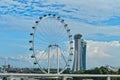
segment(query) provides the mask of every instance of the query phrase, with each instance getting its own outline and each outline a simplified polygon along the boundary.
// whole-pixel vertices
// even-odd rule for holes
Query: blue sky
[[[73,35],[77,33],[81,33],[83,36],[83,40],[84,38],[87,42],[87,68],[91,68],[104,65],[110,65],[116,67],[120,67],[119,61],[120,61],[119,57],[120,55],[120,4],[120,0],[68,0],[40,0],[1,0],[0,3],[0,52],[0,56],[1,60],[5,59],[9,60],[6,62],[10,63],[14,63],[14,61],[19,60],[23,60],[27,62],[28,59],[29,61],[29,57],[30,53],[28,49],[31,46],[28,42],[30,39],[29,33],[31,32],[31,27],[36,23],[34,22],[40,18],[38,17],[44,14],[46,14],[51,13],[59,15],[68,23],[70,28]],[[4,61],[1,61],[0,64],[4,64]],[[31,65],[31,62],[28,63]]]

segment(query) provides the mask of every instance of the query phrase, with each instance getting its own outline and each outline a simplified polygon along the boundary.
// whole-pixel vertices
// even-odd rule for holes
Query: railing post
[[[111,77],[109,76],[107,76],[107,80],[111,80]]]
[[[63,76],[63,80],[67,80],[67,77],[65,76]]]

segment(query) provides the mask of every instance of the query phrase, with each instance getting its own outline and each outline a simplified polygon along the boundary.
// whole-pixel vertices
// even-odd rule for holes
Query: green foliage
[[[84,71],[80,70],[81,71],[76,71],[75,74],[84,74]]]
[[[65,74],[70,74],[70,68],[68,68],[62,73]]]
[[[120,68],[118,71],[114,71],[110,70],[107,68],[103,66],[99,67],[100,68],[96,67],[96,68],[83,71],[79,70],[81,71],[76,71],[75,74],[120,74]]]
[[[114,71],[110,70],[107,68],[103,66],[99,67],[100,68],[96,67],[96,68],[83,71],[79,70],[81,71],[76,71],[75,74],[120,74],[120,68],[118,71]],[[105,78],[99,78],[101,77],[95,78],[97,77],[93,78],[92,77],[89,79],[98,80],[108,80]],[[83,78],[73,78],[73,80],[82,80]],[[111,80],[120,80],[120,78],[111,78]],[[85,79],[86,78],[84,78],[84,79]]]
[[[118,70],[118,74],[120,74],[120,67]]]

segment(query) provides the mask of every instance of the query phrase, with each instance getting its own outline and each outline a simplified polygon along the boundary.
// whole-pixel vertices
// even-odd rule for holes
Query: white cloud
[[[120,66],[119,64],[114,64],[119,62],[119,58],[120,54],[119,55],[120,49],[120,42],[118,41],[104,42],[105,41],[101,42],[103,41],[97,41],[87,40],[87,68],[95,67],[99,66],[103,66],[107,64],[118,67],[119,66]],[[30,65],[33,66],[33,64],[34,60],[32,58],[31,60],[31,55],[33,54],[24,54],[26,55],[21,55],[17,57],[11,56],[13,57],[9,58],[9,62],[11,62],[10,59],[12,59],[12,63],[14,63],[14,66],[16,62],[22,62],[20,63],[25,65],[22,67],[26,66],[28,66],[24,64],[27,63],[30,67]],[[48,57],[46,53],[42,52],[40,52],[37,54],[36,55],[38,59],[47,60]],[[53,56],[56,56],[56,52],[55,54],[54,49],[52,55],[51,53],[51,58],[53,58]],[[43,62],[42,68],[44,66],[45,66]],[[17,60],[19,61],[16,61]]]
[[[87,20],[88,22],[97,21],[103,21],[111,19],[113,17],[120,16],[120,10],[119,12],[120,4],[119,6],[120,0],[114,0],[116,1],[112,0],[73,0],[75,1],[71,0],[44,0],[46,1],[38,0],[33,0],[35,1],[28,0],[26,4],[22,3],[18,1],[8,0],[3,0],[5,1],[1,1],[1,5],[5,5],[9,7],[10,11],[13,10],[17,10],[19,12],[21,10],[27,14],[34,14],[36,10],[37,11],[40,10],[40,12],[38,13],[44,12],[44,13],[48,11],[55,12],[57,12],[61,14],[61,15],[70,16],[75,18]],[[59,6],[52,6],[55,4],[64,5],[64,6],[59,8]],[[34,11],[33,12],[29,12],[29,11],[26,7],[26,6],[30,8],[32,8],[30,9]],[[10,7],[14,4],[18,6],[16,7]],[[64,12],[64,10],[67,10],[71,12]],[[33,3],[31,2],[36,2],[38,3]],[[40,7],[43,6],[45,7]],[[3,10],[4,12],[4,9]]]
[[[120,46],[120,42],[118,41],[104,42],[94,41],[90,40],[92,41],[87,41],[87,55],[88,57],[92,57],[105,58],[109,58],[116,57],[116,55],[114,55],[116,53],[117,54],[118,54],[120,50],[119,51]],[[115,53],[113,54],[111,53],[113,53]],[[116,49],[115,50],[115,48],[116,48]],[[111,51],[112,51],[113,52],[111,52]]]
[[[120,11],[119,13],[120,4],[119,6],[120,1],[119,0],[113,1],[115,0],[73,0],[75,1],[71,0],[67,1],[69,0],[59,0],[61,1],[55,0],[54,1],[52,0],[50,1],[48,1],[48,3],[50,2],[54,2],[62,4],[63,4],[67,5],[61,9],[62,11],[62,9],[71,10],[75,9],[77,10],[72,12],[74,13],[71,13],[71,16],[73,16],[77,18],[84,19],[85,19],[91,22],[92,21],[102,21],[110,19],[111,17],[120,16]],[[65,13],[68,14],[69,16],[69,13]]]
[[[24,17],[16,15],[15,16],[9,15],[2,15],[1,17],[0,15],[0,20],[1,20],[0,24],[3,25],[3,29],[1,30],[0,31],[3,32],[5,31],[3,30],[10,30],[8,31],[13,30],[17,30],[20,31],[18,30],[23,31],[27,31],[25,30],[30,31],[31,29],[31,28],[35,23],[35,19],[28,17]]]
[[[74,0],[76,1],[69,0],[71,1],[63,0],[59,0],[61,1],[55,0],[50,0],[46,1],[36,0],[37,3],[38,1],[37,5],[32,5],[32,8],[29,3],[33,4],[32,3],[32,1],[28,1],[27,3],[29,7],[32,11],[32,12],[28,10],[25,6],[25,5],[21,7],[20,5],[24,4],[17,1],[9,0],[4,0],[6,1],[2,1],[1,4],[2,5],[9,4],[6,6],[11,7],[12,3],[13,4],[19,5],[19,6],[13,8],[8,8],[11,10],[9,11],[16,10],[19,12],[14,17],[9,15],[5,16],[1,16],[1,24],[4,20],[4,23],[8,23],[10,25],[15,26],[19,26],[24,27],[22,26],[26,25],[30,26],[35,24],[33,23],[35,20],[31,18],[28,19],[30,20],[23,18],[25,17],[18,16],[19,14],[20,16],[19,11],[25,12],[22,14],[34,14],[34,17],[37,14],[42,12],[45,13],[49,8],[54,10],[50,10],[52,11],[60,13],[60,15],[67,17],[69,19],[71,19],[71,17],[79,19],[82,19],[85,23],[79,22],[71,23],[76,20],[74,20],[69,22],[71,26],[74,26],[75,31],[73,32],[80,32],[81,29],[81,32],[86,33],[87,30],[88,34],[98,33],[109,34],[115,36],[120,34],[119,29],[120,31],[120,27],[118,26],[111,26],[110,25],[108,29],[107,27],[109,26],[98,26],[94,25],[86,24],[85,20],[86,21],[90,22],[93,21],[101,21],[108,20],[112,17],[120,16],[119,7],[120,7],[119,2],[120,4],[120,0],[115,0],[117,1],[112,0],[108,1],[110,0]],[[53,4],[58,4],[65,5],[65,6],[55,10],[54,8],[58,8],[58,6],[56,6],[52,7]],[[49,4],[52,6],[47,6],[43,7],[37,6],[40,5],[46,5],[44,4]],[[68,10],[72,12],[66,12],[63,10]],[[36,13],[37,10],[41,10],[41,11]],[[3,7],[3,13],[5,9]],[[10,10],[6,11],[4,12],[10,12],[8,11]],[[110,32],[112,31],[113,33]],[[42,4],[39,4],[40,3]]]
[[[120,26],[101,26],[89,24],[77,21],[66,19],[65,18],[65,22],[68,23],[68,24],[70,28],[72,33],[75,34],[80,33],[84,35],[85,36],[95,36],[95,34],[103,34],[109,36],[120,36],[119,33],[120,35]],[[7,26],[3,27],[4,28],[0,31],[3,32],[5,30],[11,29],[16,30],[21,30],[25,31],[23,30],[28,30],[30,31],[32,26],[35,25],[35,21],[39,19],[38,18],[34,19],[36,18],[23,17],[19,16],[12,16],[8,15],[6,16],[1,16],[1,20],[0,24],[3,25],[1,24],[6,25],[7,23]],[[11,28],[6,27],[8,26]]]
[[[12,0],[2,0],[0,4],[3,5],[8,5],[12,4],[21,5],[17,2]]]
[[[120,35],[120,26],[106,26],[108,25],[104,26],[94,25],[81,22],[72,20],[67,20],[67,22],[71,30],[72,33],[73,31],[73,34],[81,33],[82,34],[85,36],[89,37],[93,37],[97,35],[95,34],[102,34],[106,36],[120,36],[119,33]]]
[[[87,37],[92,36],[92,37],[96,37],[95,35],[98,34],[102,34],[108,36],[120,36],[120,26],[101,26],[89,24],[86,23],[86,20],[90,22],[98,21],[103,21],[111,19],[113,17],[115,17],[120,16],[120,0],[68,0],[44,0],[46,1],[40,0],[33,0],[38,2],[42,3],[37,5],[44,5],[44,7],[40,7],[36,5],[32,5],[32,7],[31,8],[32,0],[28,0],[27,4],[24,4],[17,1],[9,0],[2,0],[0,3],[0,5],[9,7],[7,8],[9,9],[0,8],[4,11],[1,12],[8,12],[8,14],[9,14],[9,10],[11,13],[13,9],[18,11],[18,13],[11,14],[11,15],[0,15],[0,24],[4,25],[0,32],[4,32],[4,29],[10,31],[9,29],[18,30],[31,30],[31,27],[36,23],[34,23],[36,18],[37,21],[39,16],[39,14],[33,14],[39,12],[34,12],[39,10],[44,13],[50,8],[52,12],[58,12],[60,16],[61,15],[66,18],[68,19],[66,20],[65,18],[65,20],[68,24],[69,25],[71,30],[74,33],[72,34],[80,33]],[[120,45],[119,41],[104,42],[94,41],[90,40],[92,41],[86,41],[88,42],[87,45],[88,46],[87,51],[87,56],[92,60],[96,57],[101,61],[101,59],[111,59],[114,61],[117,59],[120,51]],[[54,4],[61,4],[65,6],[57,9],[57,6],[51,7]],[[32,14],[34,17],[34,18],[30,16],[28,17],[23,16],[25,14]],[[12,7],[13,3],[17,5],[17,7]],[[20,12],[21,12],[23,11],[23,13],[21,17],[19,13]],[[82,19],[83,21],[84,22],[80,22],[79,19]],[[24,7],[28,5],[29,9],[26,8]],[[69,10],[70,12],[65,11],[63,10]],[[24,56],[20,58],[23,59],[24,57]],[[30,8],[30,10],[34,10],[33,11],[29,11]],[[50,6],[45,6],[48,5],[49,5],[50,3]],[[24,59],[28,59],[30,58],[26,58]],[[98,62],[96,59],[96,63]],[[90,58],[91,56],[93,59]],[[38,16],[37,19],[36,16],[37,16]],[[75,19],[71,19],[74,18],[76,18]],[[46,55],[42,56],[45,57],[45,56]],[[98,37],[100,36],[96,36]],[[15,16],[12,16],[13,15]],[[76,19],[77,18],[77,21]],[[5,26],[6,25],[8,26]]]
[[[119,67],[120,66],[119,62],[119,58],[120,54],[119,55],[120,49],[120,42],[118,41],[109,41],[111,42],[98,41],[88,40],[87,43],[87,59],[86,57],[87,61],[87,65],[86,63],[87,67],[87,68],[91,68],[101,66],[107,65],[111,65],[115,67]]]

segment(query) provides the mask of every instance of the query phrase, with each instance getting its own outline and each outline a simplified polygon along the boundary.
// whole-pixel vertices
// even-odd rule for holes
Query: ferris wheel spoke
[[[49,41],[44,42],[44,40],[40,41],[42,40],[37,41],[36,39],[35,42],[36,40],[35,44],[40,45],[44,44],[42,45],[46,44],[46,45],[50,43]]]
[[[44,36],[36,36],[36,39],[40,41],[40,42],[44,42],[48,43],[50,42],[46,39],[45,38]],[[43,39],[43,37],[44,37],[44,38]]]
[[[60,42],[64,42],[69,40],[66,40],[67,35],[66,37],[65,34],[63,35],[56,35],[59,36],[58,41]]]
[[[67,33],[64,33],[60,35],[59,40],[60,41],[62,42],[67,41],[68,41],[68,37],[69,36],[64,35]],[[66,39],[67,39],[67,40],[66,40]]]
[[[66,64],[67,62],[64,55],[63,54],[62,52],[61,54],[65,62]]]

